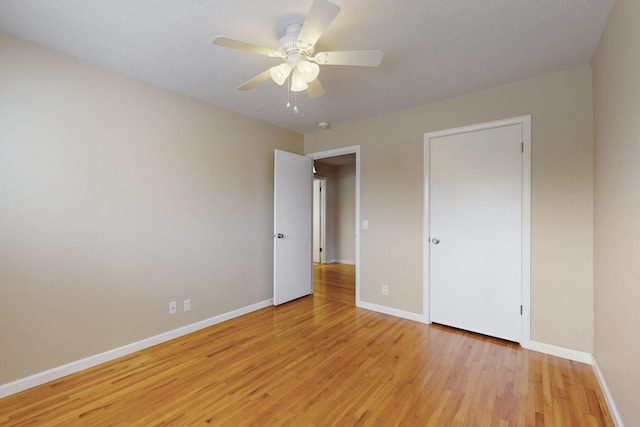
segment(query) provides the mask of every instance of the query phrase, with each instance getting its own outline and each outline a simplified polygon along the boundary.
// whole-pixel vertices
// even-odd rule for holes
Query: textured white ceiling
[[[319,78],[328,93],[312,100],[304,93],[297,95],[298,115],[285,108],[287,90],[269,81],[248,92],[236,91],[237,86],[270,66],[277,64],[279,60],[212,45],[212,38],[219,35],[273,48],[289,23],[303,22],[312,0],[0,0],[0,30],[37,43],[238,112],[299,132],[316,131],[318,121],[328,121],[333,126],[365,117],[422,104],[567,68],[590,63],[614,0],[332,0],[343,9],[316,46],[320,50],[380,49],[385,53],[382,65],[377,68],[322,66]]]

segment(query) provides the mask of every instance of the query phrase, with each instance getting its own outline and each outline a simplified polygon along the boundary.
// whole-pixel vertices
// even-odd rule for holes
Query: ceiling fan
[[[333,51],[314,53],[315,45],[320,38],[339,13],[340,7],[326,0],[314,0],[307,17],[303,24],[291,24],[287,27],[284,35],[279,40],[277,48],[272,49],[235,40],[222,36],[218,36],[213,40],[213,44],[254,53],[270,57],[282,58],[284,62],[268,69],[240,85],[237,89],[242,90],[249,90],[270,78],[279,85],[283,85],[290,77],[291,91],[296,92],[307,90],[308,95],[313,98],[321,96],[325,93],[324,89],[317,79],[319,72],[319,65],[367,66],[372,67],[378,66],[382,62],[383,52],[379,50]]]

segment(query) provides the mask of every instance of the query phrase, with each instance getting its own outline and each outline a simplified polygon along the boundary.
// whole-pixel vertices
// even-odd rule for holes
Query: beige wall
[[[355,263],[355,177],[355,163],[336,167],[335,175],[337,182],[337,206],[338,212],[337,235],[336,259],[342,262]],[[355,155],[353,155],[355,161]]]
[[[640,353],[640,266],[639,258],[640,222],[640,49],[640,3],[636,0],[617,0],[593,62],[595,169],[595,356],[625,424],[629,426],[640,425],[640,407],[638,403],[640,376],[638,357]]]
[[[305,135],[305,153],[316,152],[347,146],[361,145],[361,218],[369,220],[369,230],[361,230],[361,298],[365,301],[415,313],[422,313],[423,134],[428,132],[528,114],[532,114],[532,215],[531,340],[591,353],[593,346],[593,285],[592,262],[593,257],[592,94],[591,68],[583,67],[385,115]],[[380,294],[382,284],[390,284],[390,295],[385,297]]]
[[[272,298],[272,250],[273,148],[302,153],[303,136],[201,102],[13,38],[0,33],[0,379],[1,384],[220,314]],[[167,304],[171,299],[179,302],[179,313],[169,317]],[[181,300],[191,297],[193,310],[182,314]]]

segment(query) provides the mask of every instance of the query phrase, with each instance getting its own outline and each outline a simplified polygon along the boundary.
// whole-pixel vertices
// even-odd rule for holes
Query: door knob
[[[432,243],[436,245],[440,243],[440,240],[436,238],[432,238]]]
[[[276,238],[280,239],[284,238],[284,234],[280,233],[277,233],[276,235],[275,233],[273,237],[278,237]]]

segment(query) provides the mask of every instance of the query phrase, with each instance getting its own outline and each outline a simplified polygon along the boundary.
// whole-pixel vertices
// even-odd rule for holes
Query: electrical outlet
[[[382,288],[382,294],[386,296],[389,295],[389,286],[387,285],[383,285]]]
[[[189,299],[185,299],[183,302],[183,311],[186,312],[187,312],[191,310],[191,300]]]
[[[169,303],[169,315],[176,314],[177,310],[177,305],[176,301],[172,301],[170,302]]]

